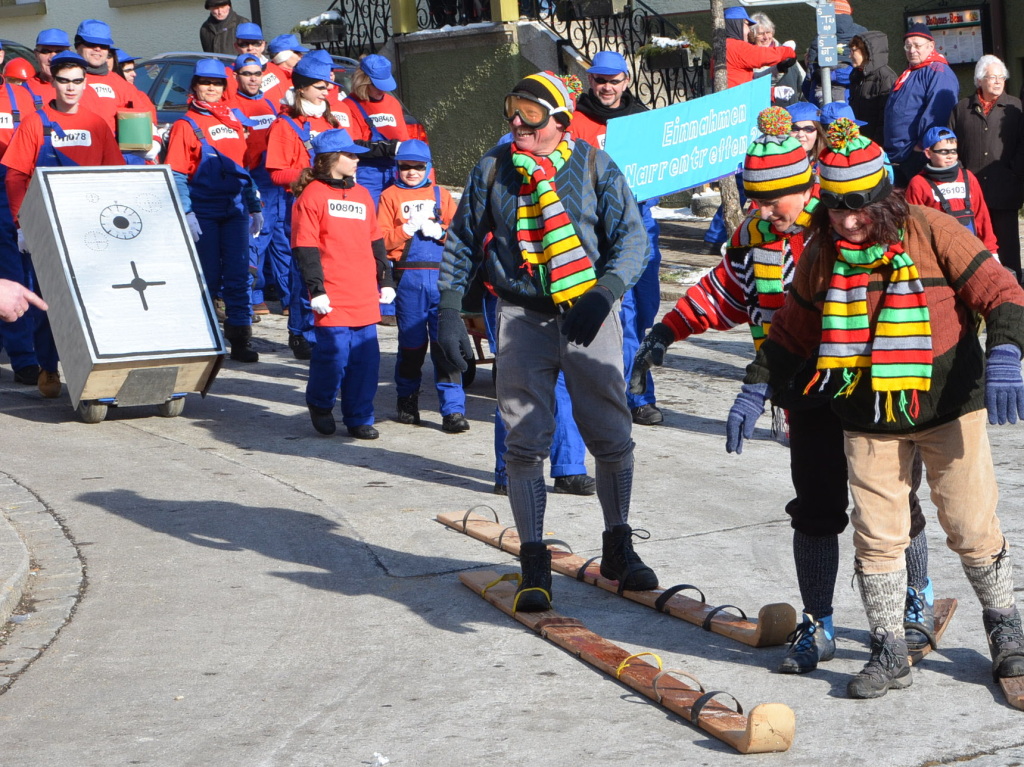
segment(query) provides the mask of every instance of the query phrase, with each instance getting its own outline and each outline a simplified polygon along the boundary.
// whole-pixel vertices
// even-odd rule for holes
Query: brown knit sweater
[[[876,399],[867,374],[851,395],[831,400],[846,430],[876,432],[911,432],[933,427],[984,407],[984,358],[977,338],[974,311],[986,319],[987,347],[1011,343],[1024,350],[1024,292],[1010,273],[955,219],[929,207],[910,206],[911,214],[906,226],[905,247],[919,272],[929,308],[934,358],[931,391],[918,393],[921,411],[912,426],[901,415],[896,422],[886,422],[884,413],[876,422]],[[804,251],[783,308],[775,314],[769,337],[747,370],[746,383],[769,383],[774,391],[782,391],[804,360],[815,355],[820,342],[823,305],[837,255],[830,243],[811,242]],[[874,328],[892,269],[886,266],[871,273],[868,286],[869,317]],[[835,392],[843,377],[833,374],[830,385]]]

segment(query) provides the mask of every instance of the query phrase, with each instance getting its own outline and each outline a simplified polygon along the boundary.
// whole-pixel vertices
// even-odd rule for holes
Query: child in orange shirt
[[[395,184],[381,192],[378,212],[380,224],[397,283],[396,309],[398,333],[398,352],[395,369],[398,421],[409,424],[420,424],[418,400],[422,378],[421,371],[429,344],[434,367],[434,376],[444,431],[457,434],[471,428],[465,417],[465,397],[459,372],[446,373],[437,363],[436,331],[439,296],[437,285],[446,227],[451,222],[456,206],[449,193],[431,182],[431,153],[428,145],[417,139],[402,142],[396,156]]]

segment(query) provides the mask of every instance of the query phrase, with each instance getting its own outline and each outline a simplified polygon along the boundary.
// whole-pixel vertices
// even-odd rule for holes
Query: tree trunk
[[[713,88],[715,92],[724,91],[727,87],[726,36],[723,0],[711,0],[711,10],[713,25],[713,53],[715,65],[713,79]],[[725,221],[729,237],[742,221],[742,214],[737,186],[737,177],[730,176],[720,181],[721,197],[724,208]]]

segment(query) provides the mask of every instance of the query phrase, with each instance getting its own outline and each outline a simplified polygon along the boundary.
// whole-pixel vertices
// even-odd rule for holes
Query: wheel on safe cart
[[[185,396],[171,398],[157,406],[158,413],[161,417],[170,418],[177,417],[183,412],[185,401]]]
[[[85,423],[90,424],[94,424],[102,422],[106,418],[108,411],[108,404],[95,400],[82,400],[79,404],[77,410],[80,419]]]

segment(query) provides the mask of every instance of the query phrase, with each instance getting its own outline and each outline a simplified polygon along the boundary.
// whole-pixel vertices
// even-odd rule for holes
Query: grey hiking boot
[[[992,658],[993,678],[997,681],[1002,678],[1010,678],[1024,676],[1024,633],[1020,615],[1016,607],[1002,609],[986,608],[983,612],[983,619]]]
[[[514,611],[531,612],[539,612],[551,609],[551,591],[552,587],[551,568],[551,552],[543,542],[526,542],[520,546],[520,561],[522,572],[522,582],[517,590]]]
[[[907,645],[904,639],[897,637],[891,632],[881,627],[875,627],[871,637],[871,658],[864,668],[849,682],[847,692],[849,697],[860,699],[878,698],[884,696],[889,689],[903,689],[912,685],[911,668],[909,662]]]
[[[791,674],[800,674],[815,671],[819,662],[831,661],[835,655],[836,647],[832,622],[832,617],[828,616],[820,621],[816,621],[812,615],[804,612],[802,621],[787,638],[790,643],[789,648],[778,669],[778,673]]]
[[[926,587],[920,591],[908,586],[905,607],[904,621],[905,639],[909,650],[923,650],[929,647],[935,649],[936,645],[934,634],[935,625],[934,602],[932,583],[930,579],[926,579]]]

